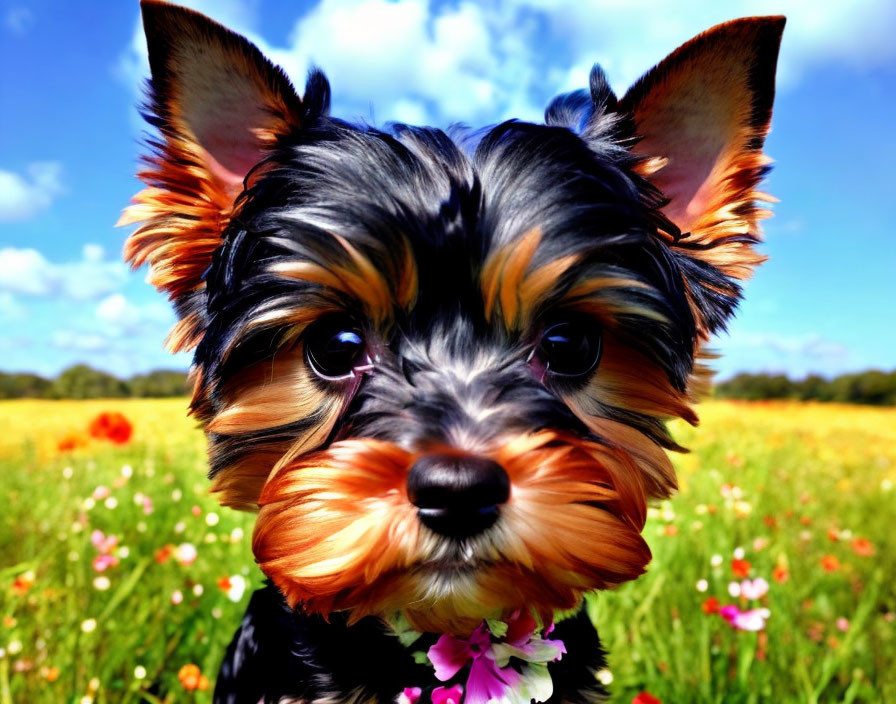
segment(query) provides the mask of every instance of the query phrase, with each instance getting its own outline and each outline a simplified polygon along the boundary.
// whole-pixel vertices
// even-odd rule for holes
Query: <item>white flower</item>
[[[179,590],[175,590],[171,596],[171,603],[174,605],[179,605],[183,600],[183,593]]]
[[[91,633],[96,629],[97,623],[96,619],[91,618],[84,620],[81,624],[81,628],[82,632],[87,633]]]
[[[230,538],[232,542],[237,542],[241,541],[244,536],[243,530],[239,527],[235,527],[230,534]]]
[[[175,551],[175,559],[182,565],[187,566],[192,564],[196,559],[198,555],[198,552],[195,546],[191,543],[183,543],[178,545]]]
[[[702,593],[708,591],[708,581],[705,579],[701,579],[697,581],[696,586],[697,591]]]
[[[137,665],[134,670],[134,675],[135,679],[140,680],[145,679],[147,675],[147,671],[145,667],[141,665]]]
[[[7,647],[9,654],[15,655],[21,652],[23,647],[21,641],[17,640],[12,640],[14,641],[10,641]]]
[[[204,591],[204,588],[202,584],[197,583],[193,586],[192,590],[194,595],[198,597],[202,595]]]
[[[104,502],[105,507],[111,510],[116,508],[118,504],[117,499],[113,496],[109,496]]]
[[[733,553],[734,558],[739,560],[744,558],[745,554],[745,551],[743,547],[736,547]]]
[[[175,488],[172,492],[171,496],[172,500],[176,502],[181,500],[182,496],[182,492],[179,488]]]
[[[111,581],[108,577],[104,575],[100,575],[93,580],[93,584],[96,589],[100,591],[105,591],[109,589],[111,585]]]
[[[728,586],[728,591],[731,596],[737,598],[741,595],[742,591],[741,584],[737,582],[730,582]]]
[[[177,523],[176,523],[174,527],[174,532],[177,534],[183,533],[186,527],[185,522],[181,521]]]
[[[91,497],[87,497],[83,502],[82,506],[85,511],[89,511],[93,509],[96,504],[95,500]]]
[[[713,567],[718,567],[722,565],[723,561],[723,557],[719,554],[714,554],[711,558],[710,562]]]
[[[216,526],[219,522],[219,517],[217,513],[213,512],[208,512],[205,517],[205,521],[208,526]]]
[[[130,478],[133,474],[133,468],[129,465],[126,464],[121,467],[121,476],[126,478]]]
[[[69,466],[66,466],[62,471],[62,473],[63,477],[67,480],[72,478],[73,474],[73,468]]]
[[[243,596],[247,586],[247,581],[242,575],[234,575],[229,578],[230,582],[230,586],[226,593],[228,598],[233,602],[239,602]]]
[[[596,679],[604,685],[610,685],[613,681],[613,675],[611,671],[607,668],[603,668],[595,673]]]

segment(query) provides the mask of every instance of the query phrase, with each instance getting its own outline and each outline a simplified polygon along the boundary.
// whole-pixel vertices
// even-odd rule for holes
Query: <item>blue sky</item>
[[[311,62],[320,66],[331,78],[336,116],[374,121],[399,120],[443,126],[458,120],[478,125],[510,117],[537,120],[553,94],[586,86],[590,64],[601,62],[618,93],[679,44],[716,22],[747,14],[787,14],[773,127],[765,149],[777,162],[766,186],[781,201],[765,226],[767,262],[747,286],[747,297],[729,332],[714,343],[723,356],[715,365],[722,379],[738,371],[782,371],[794,376],[896,366],[896,322],[892,300],[896,263],[894,114],[896,107],[896,4],[889,0],[858,0],[850,4],[806,1],[667,2],[663,0],[510,0],[490,3],[363,0],[276,3],[269,0],[208,0],[186,3],[249,36],[300,85]],[[119,257],[126,231],[112,225],[139,185],[133,177],[142,129],[135,107],[146,66],[137,2],[0,1],[0,370],[33,371],[49,375],[80,361],[124,375],[155,368],[187,368],[189,357],[167,355],[161,344],[173,317],[165,300],[143,281],[146,271],[128,272]]]

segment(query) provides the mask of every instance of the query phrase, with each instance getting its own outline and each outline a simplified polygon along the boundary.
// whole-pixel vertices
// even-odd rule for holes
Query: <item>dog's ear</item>
[[[150,282],[172,298],[182,318],[167,340],[173,352],[192,348],[202,336],[203,274],[211,263],[248,172],[263,159],[267,150],[301,126],[308,113],[283,71],[271,64],[252,43],[199,13],[155,0],[143,0],[141,6],[151,71],[145,115],[148,122],[157,128],[161,138],[150,140],[151,154],[144,158],[145,166],[138,176],[147,186],[121,216],[119,224],[143,223],[125,243],[124,256],[134,268],[148,261]]]
[[[637,141],[632,150],[643,159],[638,169],[669,200],[662,212],[681,232],[669,235],[668,243],[682,265],[700,335],[704,339],[725,324],[741,294],[735,280],[749,278],[753,267],[765,259],[752,248],[760,239],[759,220],[769,214],[755,203],[773,199],[756,190],[770,163],[761,151],[771,118],[778,50],[785,21],[783,17],[754,17],[735,20],[712,28],[683,45],[639,80],[618,103],[617,113],[630,116]]]

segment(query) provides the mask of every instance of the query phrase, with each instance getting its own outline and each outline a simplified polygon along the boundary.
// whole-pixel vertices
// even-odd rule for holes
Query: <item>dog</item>
[[[142,0],[151,74],[144,114],[156,131],[139,178],[146,184],[120,222],[140,225],[126,241],[125,257],[134,268],[148,262],[150,282],[171,298],[179,319],[166,344],[194,354],[191,410],[208,435],[211,487],[225,506],[258,512],[251,548],[268,585],[254,594],[221,666],[214,700],[228,702],[596,702],[607,694],[594,675],[605,663],[597,632],[582,608],[583,595],[637,578],[652,557],[642,534],[648,501],[670,496],[677,484],[666,450],[680,450],[664,427],[671,417],[698,422],[691,405],[707,382],[705,343],[729,320],[741,297],[740,283],[764,257],[756,251],[767,196],[756,189],[770,165],[762,150],[771,115],[782,17],[741,18],[712,28],[675,50],[618,100],[598,65],[591,71],[589,88],[554,98],[541,124],[509,121],[479,129],[355,125],[329,115],[330,87],[321,71],[311,70],[302,95],[250,42],[200,14],[156,0]]]

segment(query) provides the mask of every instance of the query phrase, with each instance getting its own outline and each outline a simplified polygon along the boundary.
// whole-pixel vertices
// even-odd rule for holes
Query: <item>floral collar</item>
[[[429,650],[412,653],[416,661],[433,665],[436,680],[444,684],[433,689],[431,693],[432,704],[527,704],[547,701],[553,693],[553,686],[547,663],[559,660],[566,651],[563,641],[546,639],[553,629],[552,623],[543,629],[530,613],[517,611],[505,621],[485,620],[466,639],[444,633]],[[397,704],[417,704],[422,694],[421,687],[407,687],[397,698]],[[404,644],[409,647],[422,635],[394,622],[393,627]]]

